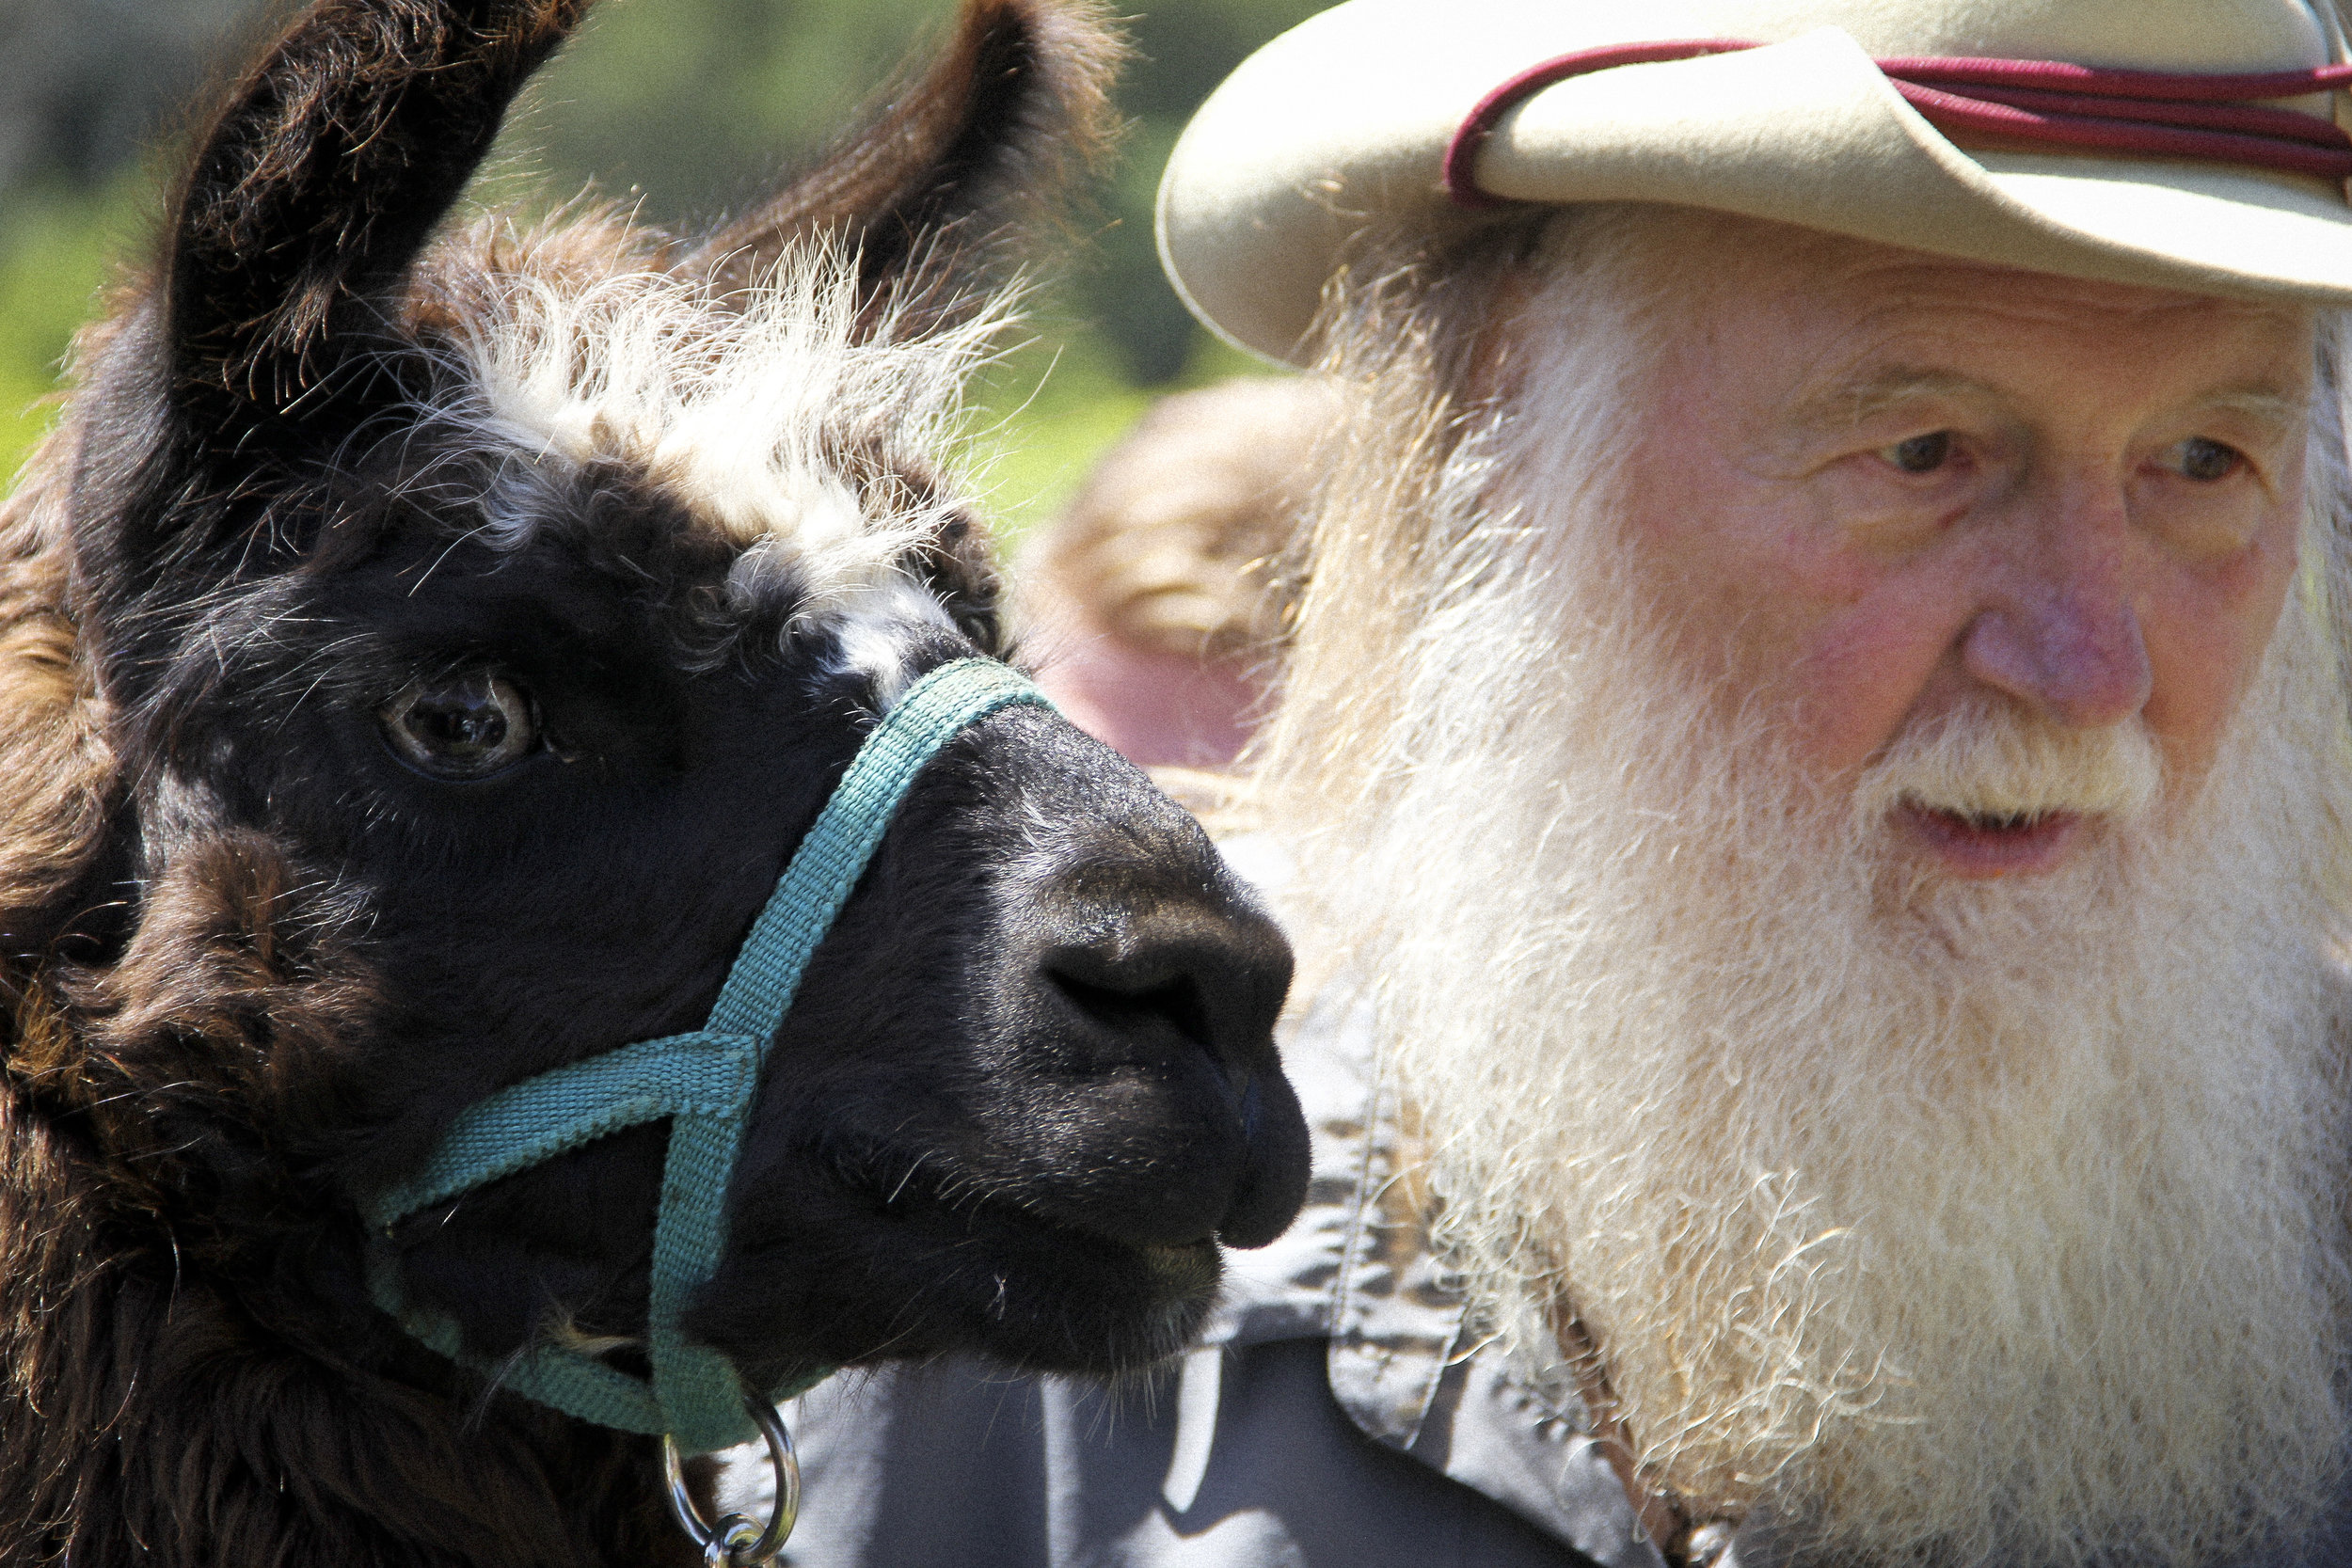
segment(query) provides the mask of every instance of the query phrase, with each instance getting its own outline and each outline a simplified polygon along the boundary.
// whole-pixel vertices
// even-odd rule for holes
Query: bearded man
[[[1268,829],[1299,867],[1282,896],[1323,967],[1288,1053],[1319,1127],[1318,1186],[1299,1230],[1237,1276],[1222,1328],[1173,1383],[1103,1393],[949,1367],[887,1374],[800,1413],[812,1444],[805,1564],[1615,1564],[2260,1565],[2351,1562],[2344,968],[2352,764],[2342,659],[2347,606],[2336,309],[2352,298],[2342,31],[2322,0],[1355,0],[1271,44],[1214,96],[1177,149],[1162,192],[1163,255],[1202,318],[1263,355],[1323,359],[1359,402],[1330,467],[1263,781]]]

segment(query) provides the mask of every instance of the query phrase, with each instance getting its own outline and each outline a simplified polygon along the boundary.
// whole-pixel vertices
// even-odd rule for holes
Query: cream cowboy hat
[[[1937,253],[2087,278],[2352,305],[2352,139],[2346,139],[2346,42],[2329,0],[1350,0],[1278,38],[1243,64],[1207,101],[1177,143],[1158,194],[1158,239],[1167,272],[1193,311],[1229,341],[1272,359],[1302,363],[1323,286],[1366,230],[1391,223],[1444,241],[1517,204],[1642,199],[1714,208]]]

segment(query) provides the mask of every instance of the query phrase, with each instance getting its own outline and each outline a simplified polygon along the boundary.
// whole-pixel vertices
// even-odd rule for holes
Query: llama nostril
[[[1170,802],[1137,789],[1121,832],[1072,832],[1025,885],[1019,941],[1002,948],[1024,1029],[1053,1063],[1050,1086],[1073,1146],[1072,1176],[1057,1183],[1054,1211],[1063,1222],[1130,1245],[1189,1243],[1213,1236],[1226,1246],[1263,1245],[1280,1233],[1301,1206],[1308,1179],[1308,1129],[1281,1067],[1274,1033],[1292,977],[1291,951],[1278,926],[1217,863],[1212,844]],[[1009,1095],[1008,1116],[1036,1118],[1035,1097]],[[1117,1115],[1126,1130],[1114,1140],[1097,1135]],[[1143,857],[1145,847],[1166,854],[1182,869]]]
[[[1032,973],[1063,1002],[1091,1069],[1123,1077],[1134,1069],[1197,1119],[1162,1176],[1098,1212],[1121,1212],[1126,1230],[1171,1236],[1214,1230],[1228,1246],[1261,1246],[1283,1231],[1303,1198],[1308,1174],[1306,1129],[1295,1095],[1280,1071],[1272,1035],[1289,978],[1288,947],[1263,918],[1216,908],[1160,911],[1157,919],[1121,922],[1114,931],[1050,946]],[[1203,1089],[1221,1102],[1221,1115],[1195,1097]]]
[[[1037,958],[1036,977],[1066,1008],[1099,1064],[1167,1062],[1196,1053],[1213,1067],[1231,1100],[1236,1101],[1250,1076],[1275,1067],[1272,1029],[1288,982],[1287,950],[1278,937],[1209,911],[1164,911],[1158,920],[1124,922],[1113,932],[1051,944]],[[1252,940],[1271,936],[1271,946]]]
[[[1221,1063],[1207,1008],[1197,981],[1191,974],[1181,974],[1153,983],[1128,985],[1083,977],[1059,965],[1048,963],[1045,970],[1050,982],[1079,1013],[1121,1037],[1151,1033],[1158,1024],[1166,1026]]]

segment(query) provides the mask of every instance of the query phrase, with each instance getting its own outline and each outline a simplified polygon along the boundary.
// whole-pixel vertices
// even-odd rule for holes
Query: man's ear
[[[930,70],[902,81],[866,127],[836,142],[810,171],[697,245],[675,265],[680,275],[707,278],[723,295],[746,289],[798,240],[836,234],[856,250],[866,298],[877,301],[938,281],[928,269],[944,262],[959,275],[989,266],[1059,221],[1078,179],[1104,166],[1119,131],[1107,89],[1126,49],[1094,0],[963,0],[955,36]]]
[[[344,352],[393,310],[409,267],[484,157],[516,90],[578,23],[589,0],[314,0],[234,87],[206,131],[172,208],[164,279],[174,384],[184,391],[228,393],[267,411],[283,411],[328,375]]]

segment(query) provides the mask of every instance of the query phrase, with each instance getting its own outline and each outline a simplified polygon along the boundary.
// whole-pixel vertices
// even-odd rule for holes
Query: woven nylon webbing
[[[466,1353],[454,1323],[406,1303],[390,1248],[379,1245],[368,1260],[373,1298],[421,1341],[506,1386],[577,1418],[623,1430],[673,1436],[682,1450],[702,1453],[750,1440],[758,1433],[744,1411],[742,1380],[723,1354],[686,1338],[679,1322],[691,1292],[715,1273],[725,1243],[724,1204],[766,1056],[808,962],[857,883],[914,778],[938,752],[971,723],[1009,704],[1051,705],[1031,682],[997,661],[971,657],[940,667],[912,686],[862,745],[751,928],[704,1029],[621,1047],[514,1085],[467,1108],[416,1174],[367,1205],[369,1224],[385,1233],[402,1218],[625,1128],[667,1117],[671,1128],[652,1249],[647,1382],[561,1346],[538,1345],[495,1361]],[[824,1368],[764,1396],[780,1402],[829,1374]]]

